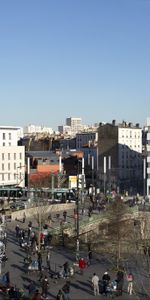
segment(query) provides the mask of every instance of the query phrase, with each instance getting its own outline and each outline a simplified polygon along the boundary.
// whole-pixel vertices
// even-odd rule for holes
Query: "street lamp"
[[[80,242],[79,241],[79,183],[78,181],[80,180],[77,180],[77,191],[76,206],[76,260],[79,260],[79,250],[80,252],[79,246]]]

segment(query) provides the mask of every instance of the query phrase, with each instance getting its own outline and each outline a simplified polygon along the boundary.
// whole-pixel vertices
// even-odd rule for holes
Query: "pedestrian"
[[[28,227],[28,234],[27,232],[28,236],[28,241],[30,238],[32,228],[30,227]]]
[[[88,264],[91,265],[92,255],[92,250],[89,250],[88,253]]]
[[[132,273],[129,273],[127,276],[128,287],[127,290],[129,295],[132,295],[133,293],[133,277]]]
[[[84,270],[87,266],[87,264],[84,258],[80,258],[79,261],[80,274],[81,273],[83,275]]]
[[[31,300],[32,298],[35,293],[35,286],[33,281],[32,280],[28,286],[28,293]]]
[[[38,289],[37,289],[34,294],[32,300],[42,300],[41,294],[40,293]]]
[[[95,274],[97,273],[94,273],[92,279],[92,283],[94,291],[94,295],[97,296],[95,295],[99,295],[99,277]]]
[[[63,287],[62,290],[64,294],[64,300],[70,300],[70,281],[67,281]]]
[[[50,213],[48,217],[49,226],[51,227],[52,221],[52,217]]]
[[[23,223],[25,223],[26,217],[25,211],[23,214]]]
[[[64,268],[64,277],[66,277],[67,278],[69,274],[69,265],[68,261],[66,261],[63,266]]]
[[[48,250],[46,258],[46,261],[49,272],[51,268],[50,264],[51,258],[51,254],[50,250]]]
[[[102,277],[103,287],[103,295],[104,293],[107,297],[107,288],[111,279],[110,276],[107,271],[105,272],[104,273]]]
[[[120,267],[117,273],[116,280],[117,278],[117,295],[120,296],[121,296],[123,291],[124,277],[124,272],[122,268]]]
[[[41,273],[42,270],[42,255],[40,251],[39,251],[37,255],[38,255],[38,268]]]
[[[15,228],[16,234],[16,238],[20,237],[19,236],[20,228],[18,224],[17,224]]]
[[[63,214],[64,222],[66,222],[67,215],[67,211],[64,211]]]
[[[56,295],[56,300],[64,300],[64,295],[61,289],[58,291],[57,297]]]
[[[48,279],[45,275],[45,277],[42,282],[42,296],[44,296],[47,300],[48,296],[47,298],[48,292],[48,286],[49,282],[48,284]]]

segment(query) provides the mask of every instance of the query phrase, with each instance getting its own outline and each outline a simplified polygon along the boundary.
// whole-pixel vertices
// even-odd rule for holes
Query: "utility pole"
[[[51,174],[51,183],[52,197],[52,202],[54,199],[54,174]]]
[[[82,204],[84,204],[84,186],[85,180],[84,167],[84,156],[82,159],[82,195],[81,200],[82,198]]]
[[[79,253],[80,249],[79,246],[80,248],[79,243],[79,177],[77,177],[77,192],[76,207],[76,259],[78,262],[79,258]]]
[[[62,187],[61,186],[61,180],[62,166],[62,158],[60,154],[59,159],[59,167],[58,180],[58,188]]]
[[[104,195],[106,192],[106,156],[104,156]]]
[[[108,165],[109,179],[109,194],[111,191],[111,156],[108,156]]]
[[[39,227],[38,238],[38,249],[39,253],[41,249],[41,235],[42,225],[41,214],[40,203],[40,199],[38,195],[37,194],[38,200],[38,223]]]
[[[147,195],[146,194],[146,159],[144,156],[143,163],[143,196]]]
[[[27,186],[29,190],[30,188],[30,157],[27,157]]]
[[[92,194],[93,204],[94,202],[94,156],[92,156],[91,160],[92,158]]]

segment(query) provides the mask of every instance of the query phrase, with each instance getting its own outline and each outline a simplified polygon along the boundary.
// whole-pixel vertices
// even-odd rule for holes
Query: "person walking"
[[[34,294],[32,300],[42,300],[41,294],[40,293],[38,289],[37,289]]]
[[[48,283],[49,285],[48,280],[46,276],[45,277],[42,282],[42,296],[44,296],[47,300],[48,296],[47,298],[48,292]]]
[[[32,298],[35,293],[35,285],[33,281],[32,280],[28,286],[28,288],[29,298],[32,299]]]
[[[88,264],[91,265],[92,257],[92,251],[93,250],[89,249],[88,254]]]
[[[41,273],[42,270],[42,255],[40,251],[37,253],[38,259],[38,268]]]
[[[23,223],[25,223],[26,217],[25,211],[23,214]]]
[[[84,270],[87,266],[87,264],[84,258],[80,258],[79,261],[79,266],[81,275],[83,275],[84,271]]]
[[[92,279],[92,283],[94,291],[94,295],[97,296],[95,295],[99,295],[99,277],[95,274],[97,273],[94,273]]]
[[[64,300],[64,295],[61,289],[58,291],[57,297],[56,295],[56,300]]]
[[[117,273],[116,280],[117,278],[117,295],[120,296],[122,295],[123,291],[124,277],[124,272],[122,268],[120,268]]]
[[[128,285],[127,290],[129,295],[132,295],[133,293],[133,277],[132,273],[128,273],[130,274],[127,274],[127,279]]]
[[[64,294],[64,300],[70,300],[70,281],[67,281],[63,287],[62,290]]]
[[[105,274],[102,276],[103,288],[103,292],[107,297],[107,288],[111,279],[110,276],[107,271],[103,273]]]
[[[20,237],[19,236],[20,228],[18,224],[17,224],[15,228],[16,234],[16,238]]]
[[[49,249],[47,253],[46,260],[47,265],[49,272],[51,269],[51,265],[50,267],[51,259],[51,253]]]

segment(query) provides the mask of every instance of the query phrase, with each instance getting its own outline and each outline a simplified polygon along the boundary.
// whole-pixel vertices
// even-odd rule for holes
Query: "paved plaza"
[[[19,222],[15,221],[8,222],[7,225],[8,242],[7,243],[7,252],[8,260],[2,270],[4,272],[9,270],[10,274],[10,279],[11,283],[19,288],[23,289],[27,300],[28,298],[28,286],[31,280],[33,281],[36,287],[41,291],[40,281],[39,280],[40,276],[39,272],[32,272],[28,274],[27,270],[24,263],[24,258],[27,256],[24,250],[20,248],[18,241],[15,235],[15,227],[17,223],[20,225],[20,228],[27,228],[28,222],[30,220],[26,220],[26,223]],[[112,279],[115,279],[116,273],[112,271],[112,267],[111,262],[107,260],[103,257],[94,253],[93,254],[92,264],[86,268],[82,276],[76,266],[76,271],[74,276],[69,279],[71,283],[70,298],[72,300],[77,300],[81,299],[85,300],[92,299],[106,299],[105,295],[94,296],[91,281],[94,272],[98,275],[100,279],[106,270],[108,270]],[[62,246],[56,247],[51,248],[51,269],[55,272],[59,271],[61,266],[67,261],[72,265],[75,261],[75,251],[69,250]],[[59,289],[61,289],[67,280],[62,278],[57,280],[50,278],[48,270],[46,264],[46,253],[43,252],[43,263],[42,263],[44,271],[43,270],[44,275],[47,275],[49,282],[49,288],[48,299],[50,300],[55,299]],[[125,279],[123,295],[117,298],[124,299],[138,299],[148,300],[144,295],[138,293],[137,287],[139,284],[139,280],[135,275],[135,280],[137,280],[135,287],[135,293],[131,296],[127,294],[127,283]],[[81,252],[81,254],[84,258],[88,257],[86,252]],[[72,212],[70,212],[70,218],[68,218],[70,221]]]

